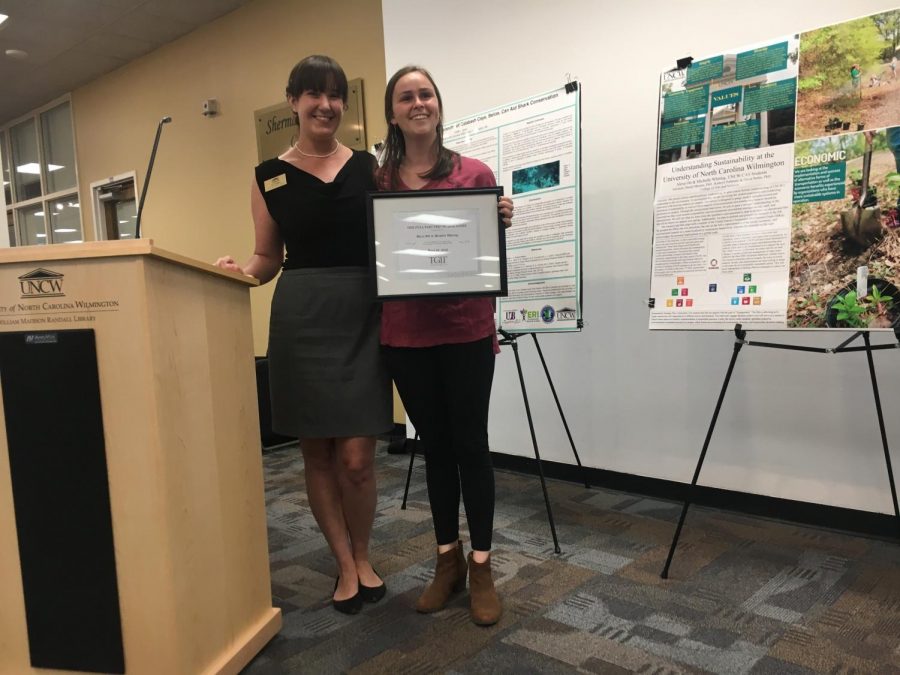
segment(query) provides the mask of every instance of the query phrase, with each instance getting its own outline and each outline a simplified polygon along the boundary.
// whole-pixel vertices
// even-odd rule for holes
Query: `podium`
[[[0,251],[0,377],[4,415],[0,416],[0,673],[100,672],[146,674],[237,673],[281,629],[281,610],[272,607],[249,298],[253,280],[159,249],[149,239],[15,248]]]

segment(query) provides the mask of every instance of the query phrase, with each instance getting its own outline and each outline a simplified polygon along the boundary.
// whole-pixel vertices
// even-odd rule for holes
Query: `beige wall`
[[[164,129],[143,214],[143,234],[165,249],[210,262],[226,252],[242,260],[252,252],[253,235],[249,209],[249,190],[257,158],[252,111],[281,101],[290,69],[303,55],[325,53],[340,61],[349,78],[363,78],[366,97],[367,138],[370,145],[383,137],[385,130],[381,101],[386,81],[380,0],[334,0],[324,3],[271,0],[258,0],[132,63],[77,90],[72,93],[85,239],[95,239],[89,184],[134,169],[142,188],[157,121],[167,114],[174,119]],[[256,354],[265,354],[270,299],[274,283],[251,292]],[[212,119],[201,116],[202,100],[218,98],[221,113]]]

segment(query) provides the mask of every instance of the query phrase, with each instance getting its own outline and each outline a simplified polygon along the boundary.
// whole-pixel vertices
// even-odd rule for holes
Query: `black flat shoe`
[[[382,599],[386,593],[386,586],[383,581],[379,586],[369,587],[359,583],[359,594],[364,602],[375,603]],[[381,576],[372,568],[376,575]]]
[[[343,600],[336,600],[332,597],[332,605],[335,610],[342,613],[351,615],[359,613],[363,605],[363,599],[359,589],[354,596]],[[335,584],[335,591],[339,583],[339,576]],[[363,588],[360,585],[360,590]]]

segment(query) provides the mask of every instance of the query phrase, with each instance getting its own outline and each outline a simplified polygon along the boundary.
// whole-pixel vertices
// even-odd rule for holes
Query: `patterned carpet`
[[[379,500],[373,535],[372,561],[388,584],[388,597],[355,616],[340,615],[329,606],[335,567],[306,504],[302,475],[303,463],[294,445],[264,455],[273,594],[284,613],[284,628],[244,671],[248,675],[284,673],[639,673],[659,675],[682,673],[900,673],[900,544],[698,508],[691,510],[667,581],[659,578],[681,505],[556,481],[548,481],[562,554],[554,554],[538,478],[498,470],[494,571],[506,613],[497,626],[482,629],[469,622],[466,593],[436,615],[417,615],[414,600],[431,575],[435,554],[421,458],[416,459],[407,511],[400,509],[409,456],[389,456],[380,444],[378,455]]]

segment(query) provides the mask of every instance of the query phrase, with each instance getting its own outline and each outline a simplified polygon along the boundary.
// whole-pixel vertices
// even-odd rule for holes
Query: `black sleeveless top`
[[[287,162],[276,158],[265,161],[255,168],[256,180],[270,214],[277,224],[287,253],[282,269],[320,267],[357,266],[368,267],[369,263],[366,205],[366,192],[375,190],[374,176],[375,158],[367,152],[354,150],[352,155],[331,182],[327,183]],[[266,191],[265,181],[282,176],[286,178],[286,184]]]

